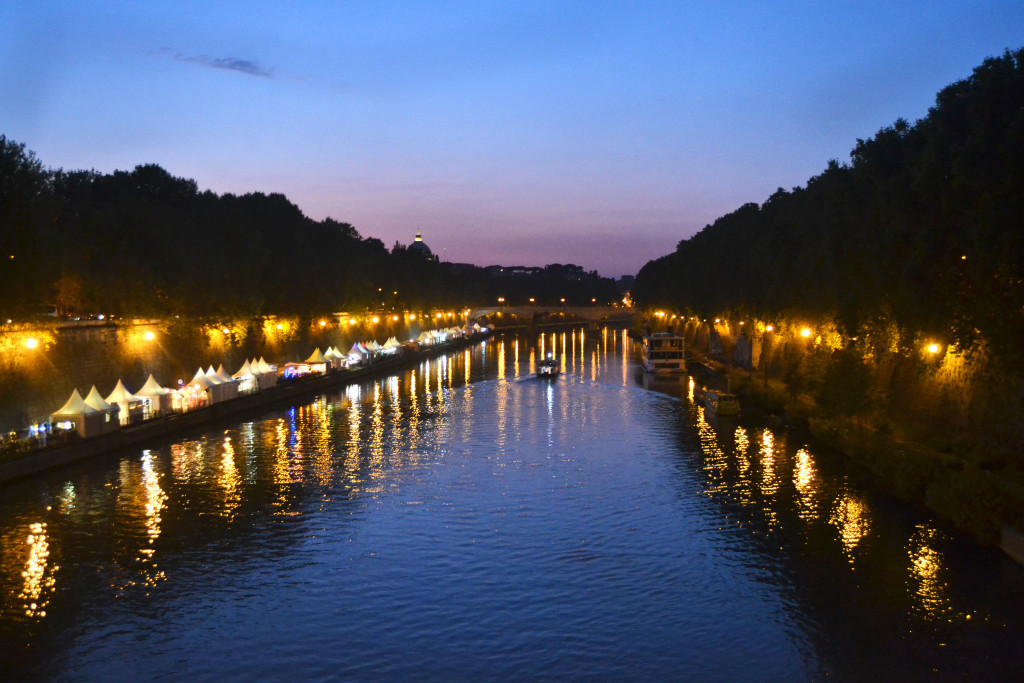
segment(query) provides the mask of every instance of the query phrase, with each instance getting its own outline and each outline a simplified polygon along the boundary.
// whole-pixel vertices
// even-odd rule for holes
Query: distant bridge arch
[[[488,315],[497,313],[508,314],[513,314],[527,322],[533,321],[534,316],[560,314],[580,320],[592,323],[603,322],[629,322],[633,317],[635,310],[631,308],[602,306],[548,306],[535,304],[520,306],[504,306],[482,307],[469,310],[469,321],[476,321]]]

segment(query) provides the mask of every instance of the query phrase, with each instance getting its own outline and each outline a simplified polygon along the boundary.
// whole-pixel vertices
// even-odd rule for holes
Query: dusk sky
[[[1024,2],[495,2],[60,2],[5,0],[0,7],[0,134],[27,145],[46,166],[109,172],[151,162],[217,193],[282,192],[309,216],[351,222],[362,235],[409,244],[416,231],[445,260],[488,265],[574,263],[609,276],[634,274],[645,262],[672,251],[677,242],[745,202],[763,202],[776,188],[802,185],[834,158],[845,162],[854,143],[901,117],[913,121],[925,115],[939,89],[968,75],[984,58],[1024,45]]]

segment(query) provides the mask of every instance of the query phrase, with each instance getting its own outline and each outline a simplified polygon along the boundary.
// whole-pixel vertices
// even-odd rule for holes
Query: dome
[[[420,253],[429,258],[433,258],[433,252],[425,242],[423,242],[420,231],[417,231],[414,241],[409,247],[410,250]]]

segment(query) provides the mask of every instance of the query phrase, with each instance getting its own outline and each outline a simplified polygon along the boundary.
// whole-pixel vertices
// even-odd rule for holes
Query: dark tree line
[[[847,165],[832,160],[822,173],[790,192],[780,189],[762,205],[746,204],[678,245],[676,251],[645,265],[637,277],[634,297],[640,305],[688,308],[704,314],[744,307],[754,313],[774,315],[790,309],[836,317],[851,336],[875,320],[889,320],[906,329],[937,335],[965,349],[982,340],[996,357],[1019,364],[1024,355],[1024,53],[1023,49],[985,60],[970,77],[942,89],[926,117],[912,124],[900,119],[868,140],[858,140]]]
[[[418,308],[492,303],[499,285],[490,269],[439,262],[398,244],[389,252],[378,238],[363,238],[352,225],[333,220],[313,221],[281,194],[219,195],[199,189],[194,181],[173,176],[153,163],[109,174],[46,169],[24,145],[0,136],[0,315],[25,318],[55,304],[64,314],[169,315],[309,314],[370,308]],[[614,283],[595,274],[586,287],[558,288],[581,300],[601,296]]]

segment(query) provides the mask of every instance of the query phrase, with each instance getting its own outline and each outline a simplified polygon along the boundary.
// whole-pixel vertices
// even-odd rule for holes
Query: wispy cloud
[[[206,55],[190,56],[177,52],[173,52],[168,48],[164,48],[160,53],[169,54],[176,61],[193,63],[204,67],[234,71],[250,75],[269,79],[274,77],[273,70],[265,68],[256,61],[231,57],[213,57]]]

